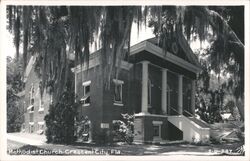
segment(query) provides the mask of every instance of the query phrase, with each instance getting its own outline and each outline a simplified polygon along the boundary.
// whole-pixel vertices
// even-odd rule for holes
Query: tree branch
[[[216,22],[214,22],[214,19],[220,20],[222,23],[224,27],[227,27],[225,28],[229,31],[228,34],[234,42],[238,42],[237,44],[242,48],[244,48],[244,45],[240,40],[235,33],[224,19],[221,15],[214,11],[210,10],[207,8],[205,8],[204,11],[206,15],[208,15],[209,18],[208,19],[210,23],[210,25],[214,28],[218,29],[216,25],[215,26]]]

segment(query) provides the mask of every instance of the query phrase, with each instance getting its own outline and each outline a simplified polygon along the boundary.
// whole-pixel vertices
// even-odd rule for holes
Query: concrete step
[[[199,120],[195,118],[189,118],[183,115],[178,115],[180,116],[169,116],[167,120],[183,132],[183,140],[185,140],[189,142],[198,141],[200,141],[207,142],[210,136],[210,129],[209,125],[208,125],[202,121]]]

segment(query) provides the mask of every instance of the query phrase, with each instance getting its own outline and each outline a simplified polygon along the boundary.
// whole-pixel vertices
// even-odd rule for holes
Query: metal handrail
[[[192,117],[194,116],[194,115],[187,111],[188,110],[183,110],[183,111]]]
[[[178,114],[179,116],[180,114],[177,110],[170,106],[170,110],[172,110]]]
[[[174,108],[170,106],[170,110],[172,110],[179,115],[181,114]],[[195,116],[186,110],[183,110],[183,112],[187,113],[189,116],[193,117]]]

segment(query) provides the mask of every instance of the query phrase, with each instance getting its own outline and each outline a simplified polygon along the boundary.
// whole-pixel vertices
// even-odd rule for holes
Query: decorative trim
[[[90,106],[90,103],[86,103],[88,104],[82,104],[82,106],[86,107]]]
[[[44,125],[46,123],[43,121],[37,123],[40,125]]]
[[[161,121],[152,121],[152,124],[155,125],[162,125],[164,123]]]
[[[141,116],[145,116],[156,117],[161,117],[165,118],[169,117],[166,115],[159,115],[155,114],[145,113],[142,112],[140,113],[135,114],[135,117]]]
[[[39,107],[38,112],[44,112],[44,108],[40,108]]]
[[[118,106],[124,106],[124,104],[122,103],[114,102],[113,105]]]
[[[139,63],[144,64],[149,64],[150,62],[151,61],[144,60]]]
[[[167,72],[170,71],[166,68],[161,68],[161,71],[163,72]]]
[[[31,105],[27,107],[27,110],[29,110],[33,107],[35,106],[33,105]]]
[[[89,61],[89,66],[87,67],[88,66],[84,64],[82,67],[82,69],[81,71],[81,66],[79,65],[74,68],[71,69],[72,73],[73,72],[77,71],[75,72],[78,73],[82,71],[85,71],[88,69],[90,69],[99,65],[100,65],[100,58],[98,57],[96,57],[90,60]],[[123,60],[122,59],[120,66],[121,68],[126,70],[130,70],[130,68],[134,65],[132,64],[127,62]],[[116,63],[116,67],[119,67],[118,62]]]
[[[86,81],[82,83],[82,86],[87,86],[91,84],[91,80],[87,81]]]
[[[124,81],[116,79],[113,79],[113,82],[117,84],[124,84]]]

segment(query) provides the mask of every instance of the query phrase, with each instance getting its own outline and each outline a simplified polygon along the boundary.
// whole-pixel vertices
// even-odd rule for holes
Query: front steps
[[[168,116],[168,121],[183,132],[183,139],[184,141],[193,142],[206,142],[209,140],[210,134],[210,130],[209,125],[205,123],[205,122],[193,117],[186,117],[183,115],[179,115],[177,116]]]

